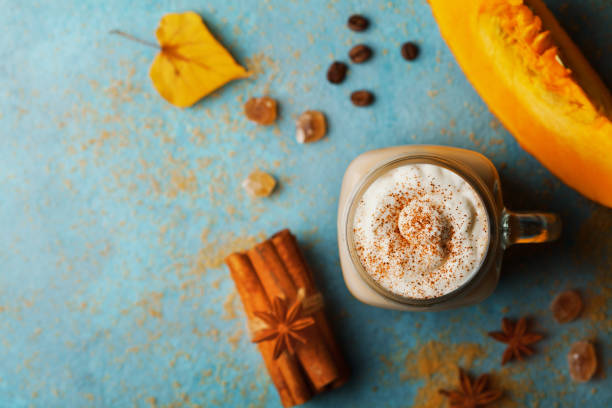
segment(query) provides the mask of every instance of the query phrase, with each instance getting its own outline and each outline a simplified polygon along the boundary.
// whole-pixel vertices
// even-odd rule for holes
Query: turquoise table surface
[[[502,407],[612,407],[612,386],[608,373],[612,357],[612,211],[592,203],[564,185],[519,146],[487,108],[466,79],[440,35],[427,3],[422,0],[365,1],[281,0],[71,1],[0,0],[0,371],[0,407],[269,407],[281,406],[255,346],[248,341],[243,310],[222,260],[227,255],[287,226],[298,236],[326,299],[327,311],[353,373],[343,388],[315,397],[307,407],[445,407],[436,389],[456,386],[456,366],[467,367],[474,375],[491,371],[495,385],[506,390]],[[474,149],[487,155],[498,167],[508,208],[560,212],[566,228],[560,241],[549,245],[513,247],[505,255],[502,279],[494,294],[482,304],[448,312],[417,314],[376,309],[356,301],[345,288],[339,265],[336,240],[337,198],[344,169],[355,156],[370,149],[410,143],[442,144]],[[107,33],[116,27],[152,42],[158,21],[166,12],[196,11],[242,64],[254,72],[253,77],[231,83],[188,110],[171,106],[156,93],[147,74],[156,50]],[[609,0],[547,0],[548,4],[608,85],[612,84],[612,5]],[[526,362],[499,365],[504,345],[487,337],[485,332],[499,329],[502,316],[531,316],[533,329],[546,335]],[[582,339],[595,341],[601,368],[591,382],[576,385],[568,376],[566,354],[572,342]],[[294,118],[305,109],[322,109],[329,119],[329,134],[323,141],[301,146],[294,140]],[[334,59],[346,60],[349,47],[364,41],[376,51],[373,61],[351,68],[347,81],[336,87],[324,80],[327,67]],[[580,320],[564,325],[555,324],[548,307],[553,295],[567,288],[578,288],[587,303]],[[241,106],[250,96],[269,94],[280,102],[280,120],[273,127],[258,127],[245,119]],[[239,183],[254,168],[266,169],[280,181],[277,191],[266,199],[248,199]],[[378,99],[370,108],[354,108],[348,98],[353,89],[371,89]],[[356,34],[345,27],[346,18],[357,11],[371,18],[369,31]],[[410,64],[401,58],[399,46],[410,39],[421,46],[420,58]]]

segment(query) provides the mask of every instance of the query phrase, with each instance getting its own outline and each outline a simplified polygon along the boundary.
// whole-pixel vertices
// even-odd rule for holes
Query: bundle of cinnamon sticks
[[[333,335],[322,306],[322,298],[314,283],[311,271],[307,265],[294,237],[289,230],[285,229],[275,234],[270,238],[243,253],[233,253],[225,259],[244,307],[249,325],[251,340],[256,341],[270,376],[277,389],[283,406],[288,407],[304,403],[317,394],[331,388],[339,387],[347,381],[349,373],[348,368]]]

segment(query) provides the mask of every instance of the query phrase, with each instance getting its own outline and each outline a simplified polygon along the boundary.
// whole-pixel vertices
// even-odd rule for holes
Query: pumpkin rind
[[[612,96],[604,84],[543,3],[539,0],[429,0],[442,35],[471,83],[493,112],[523,147],[564,182],[589,198],[612,208]]]

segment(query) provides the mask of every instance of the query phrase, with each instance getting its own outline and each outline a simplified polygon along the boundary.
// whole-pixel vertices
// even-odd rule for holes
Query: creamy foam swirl
[[[355,247],[364,268],[381,286],[394,293],[405,297],[422,299],[438,297],[453,291],[471,278],[478,269],[487,251],[489,238],[488,229],[488,218],[483,203],[475,190],[461,177],[448,169],[430,164],[412,164],[392,169],[373,182],[364,193],[356,209],[353,222]]]

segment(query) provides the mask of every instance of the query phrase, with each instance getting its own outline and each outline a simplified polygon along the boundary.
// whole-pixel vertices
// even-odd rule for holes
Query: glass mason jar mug
[[[348,167],[344,176],[339,200],[338,217],[338,241],[341,265],[345,282],[350,292],[362,302],[379,307],[401,310],[444,310],[477,303],[485,299],[494,291],[499,279],[503,251],[510,245],[520,243],[540,243],[557,239],[561,231],[561,221],[557,214],[533,212],[512,212],[503,207],[499,176],[492,162],[479,153],[464,149],[442,146],[413,145],[393,147],[367,152],[357,157]],[[364,194],[373,183],[392,170],[405,165],[426,164],[442,167],[458,176],[470,186],[481,201],[488,226],[488,240],[478,267],[467,280],[451,291],[438,296],[419,298],[401,295],[384,286],[367,271],[359,255],[355,240],[355,214]]]

